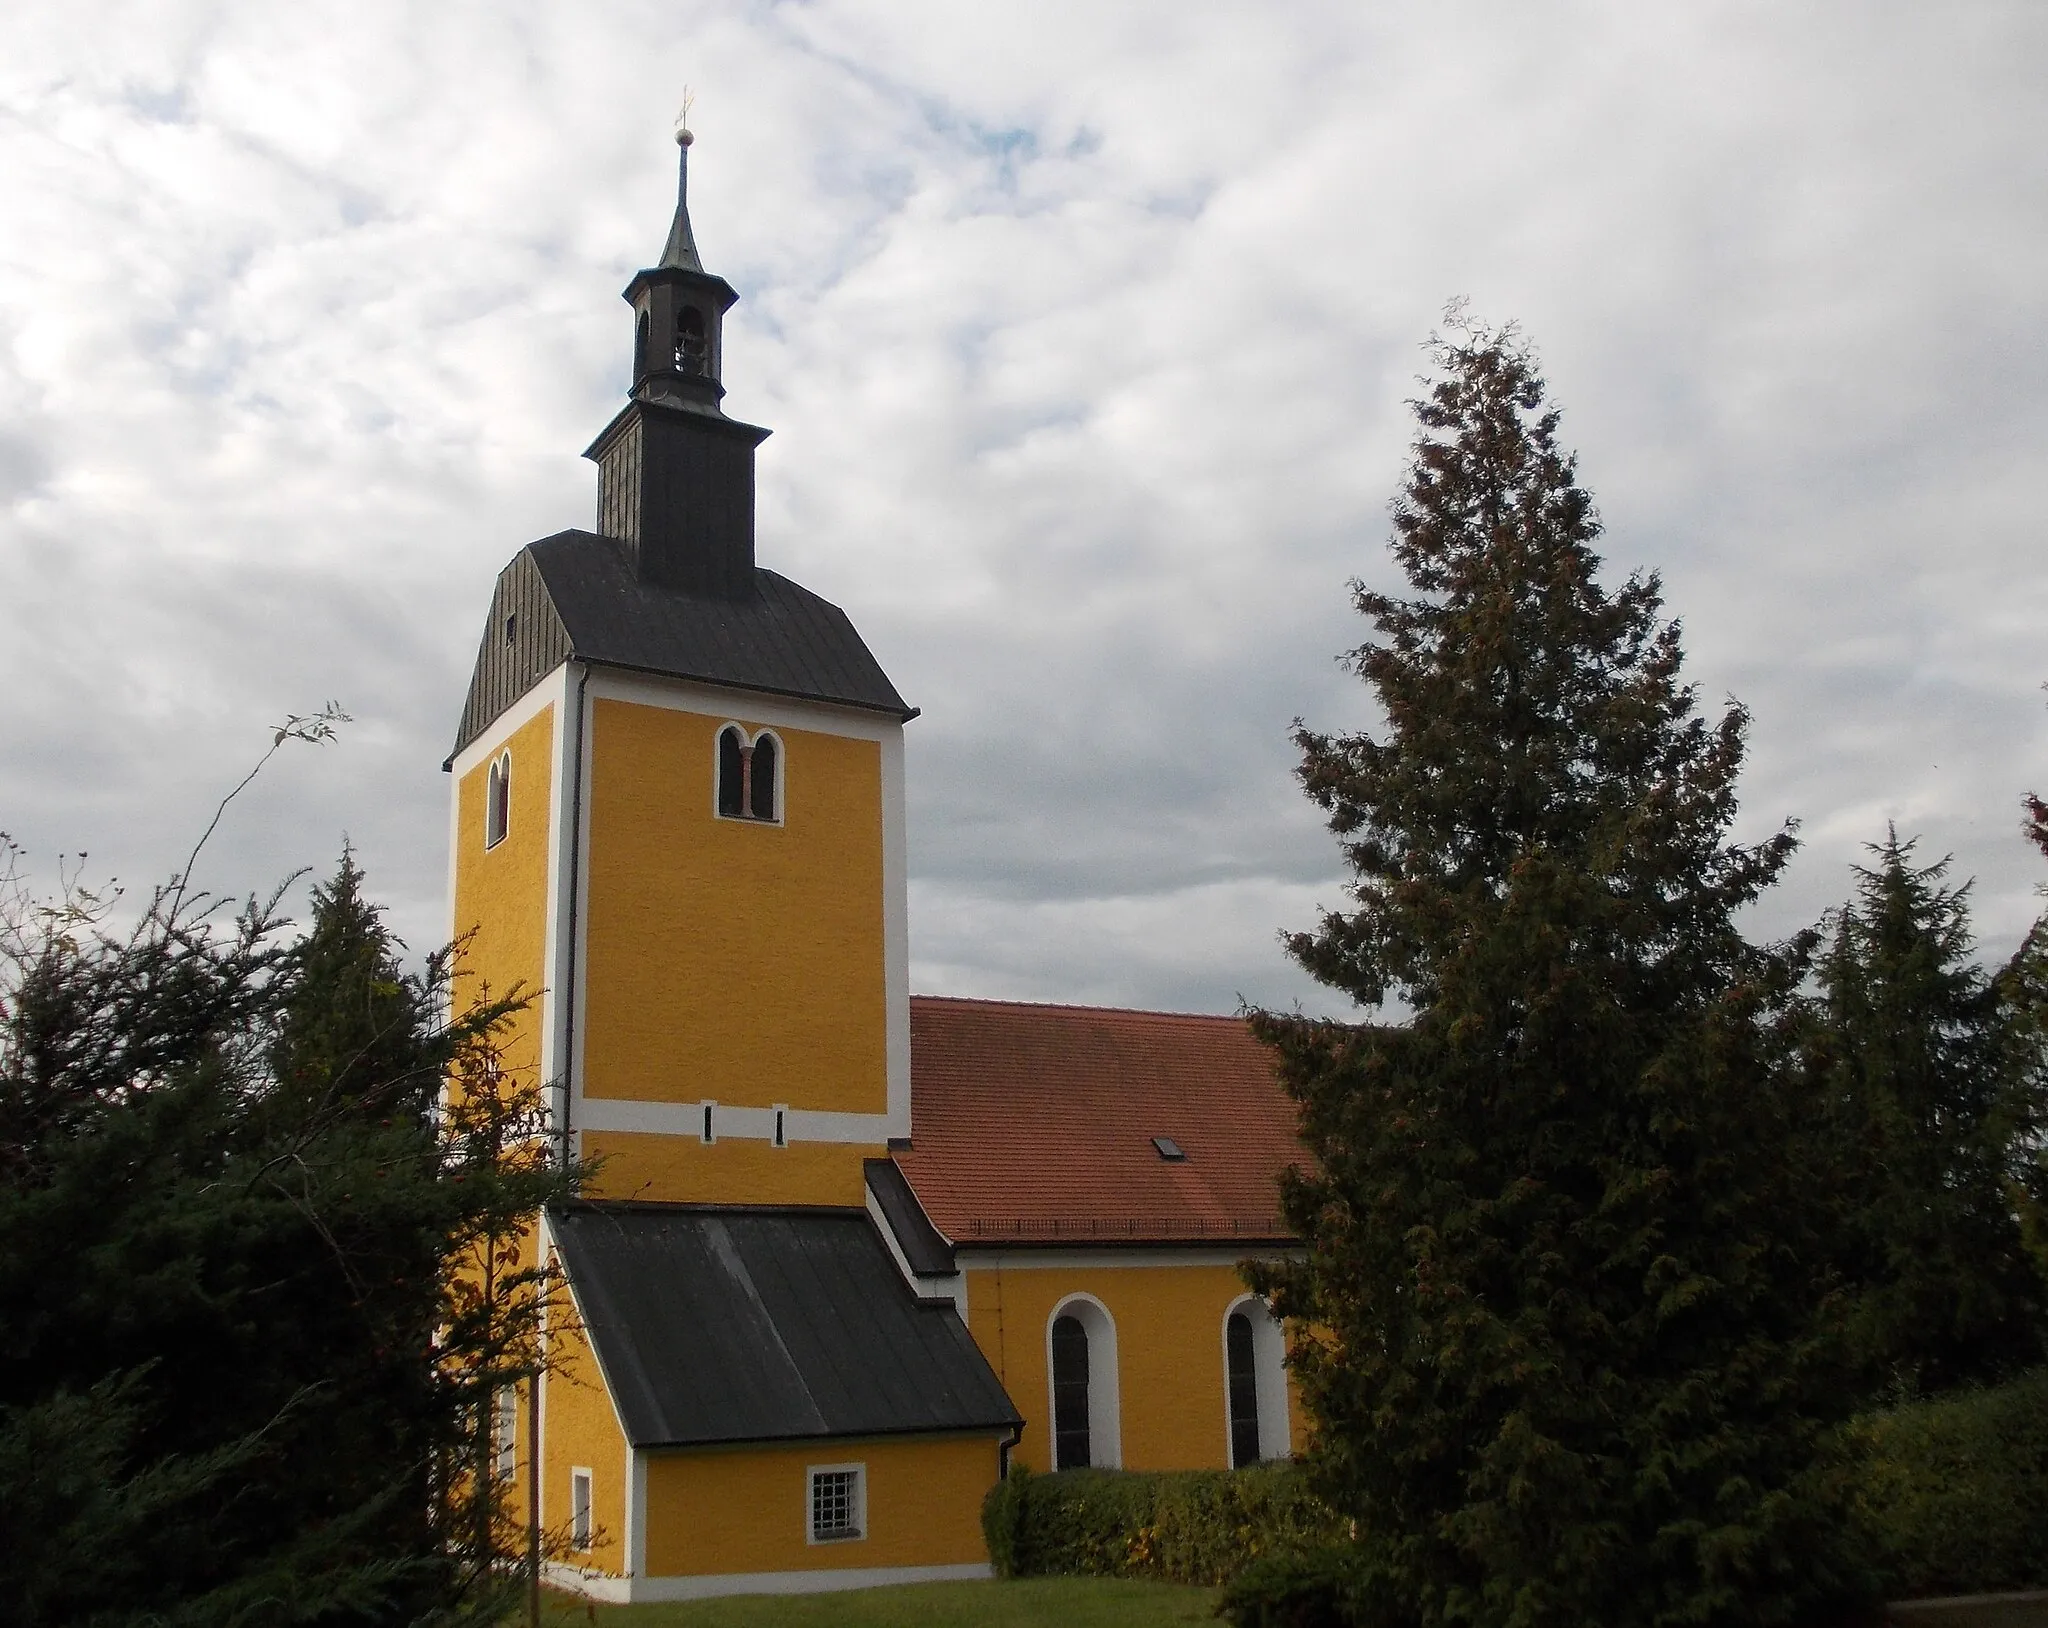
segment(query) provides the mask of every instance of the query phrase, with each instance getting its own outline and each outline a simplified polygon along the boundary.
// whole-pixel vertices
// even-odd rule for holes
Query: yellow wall
[[[1055,1306],[1068,1295],[1085,1292],[1104,1304],[1116,1326],[1123,1467],[1131,1469],[1223,1468],[1229,1460],[1223,1324],[1228,1307],[1246,1293],[1243,1278],[1233,1265],[1170,1265],[1091,1268],[973,1266],[967,1272],[969,1329],[1027,1422],[1014,1458],[1036,1472],[1051,1469],[1046,1331]],[[1304,1442],[1292,1383],[1288,1404],[1296,1452]]]
[[[544,1379],[542,1509],[545,1531],[566,1546],[560,1558],[571,1565],[621,1576],[627,1571],[625,1545],[628,1452],[598,1366],[569,1298],[563,1293],[550,1320],[551,1370]],[[579,1467],[591,1470],[593,1542],[589,1550],[566,1548],[570,1530],[572,1470]]]
[[[500,997],[520,985],[534,999],[503,1034],[503,1066],[530,1080],[540,1061],[541,993],[546,982],[545,947],[553,757],[554,709],[550,705],[513,732],[507,744],[513,761],[510,815],[505,839],[487,850],[483,844],[487,770],[496,753],[463,776],[457,789],[454,921],[461,952],[457,967],[456,1001],[475,1001],[486,991]]]
[[[983,1497],[997,1477],[999,1456],[996,1436],[816,1442],[796,1447],[676,1450],[648,1456],[646,1569],[651,1577],[855,1568],[973,1564],[987,1559],[978,1519]],[[808,1467],[865,1463],[867,1484],[867,1535],[862,1539],[814,1545],[808,1542]]]
[[[593,711],[583,1089],[587,1096],[677,1102],[710,1098],[736,1105],[879,1113],[887,1108],[881,750],[877,742],[783,728],[786,821],[779,827],[713,817],[715,737],[723,718],[605,699]]]
[[[586,1189],[586,1197],[704,1203],[862,1206],[866,1202],[862,1160],[884,1156],[883,1144],[794,1143],[781,1149],[759,1139],[734,1139],[707,1145],[686,1136],[593,1131],[583,1135],[583,1157],[599,1163],[596,1175]]]

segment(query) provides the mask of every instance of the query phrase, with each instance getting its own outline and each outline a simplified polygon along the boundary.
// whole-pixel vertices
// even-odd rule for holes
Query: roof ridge
[[[996,998],[913,993],[910,998],[913,1003],[942,1003],[958,1006],[973,1006],[1020,1010],[1063,1011],[1108,1016],[1145,1018],[1178,1022],[1187,1021],[1240,1024],[1245,1020],[1241,1014],[1164,1011],[1153,1009],[1113,1007],[1070,1002],[1030,1001]]]

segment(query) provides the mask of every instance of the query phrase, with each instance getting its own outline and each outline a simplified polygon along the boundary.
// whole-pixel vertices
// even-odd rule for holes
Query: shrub
[[[1292,1465],[1276,1464],[1236,1471],[1129,1472],[1082,1469],[1035,1476],[1019,1467],[989,1492],[982,1522],[992,1563],[1000,1575],[1076,1574],[1149,1577],[1208,1586],[1224,1582],[1260,1557],[1304,1551],[1335,1540],[1342,1526],[1309,1492],[1304,1478]]]
[[[1348,1606],[1355,1560],[1349,1549],[1323,1548],[1302,1553],[1270,1556],[1248,1565],[1227,1587],[1217,1613],[1236,1628],[1350,1628],[1354,1620]]]
[[[1862,1416],[1844,1430],[1852,1478],[1851,1509],[1892,1597],[1926,1597],[2048,1586],[2048,1545],[2041,1534],[2048,1519],[2048,1369],[2039,1369],[2001,1386],[1959,1393]]]

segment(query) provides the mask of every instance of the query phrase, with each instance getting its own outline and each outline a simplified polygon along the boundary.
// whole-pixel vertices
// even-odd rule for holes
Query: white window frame
[[[484,848],[489,851],[503,842],[509,833],[511,805],[510,777],[511,771],[511,752],[506,748],[491,760],[486,777]]]
[[[866,1541],[869,1534],[868,1503],[866,1466],[864,1462],[807,1465],[803,1488],[804,1504],[802,1517],[808,1546],[834,1545]],[[820,1536],[815,1521],[815,1503],[817,1482],[821,1476],[852,1474],[854,1531]]]
[[[714,818],[730,823],[779,828],[785,824],[785,803],[787,746],[778,729],[769,726],[753,731],[737,720],[727,719],[719,724],[712,736],[712,788],[711,805]],[[739,815],[728,815],[722,812],[719,805],[721,743],[728,729],[738,731],[743,746],[750,752],[766,737],[775,745],[775,783],[773,789],[773,818],[761,819],[744,812]]]
[[[1056,1418],[1052,1334],[1053,1324],[1063,1315],[1074,1315],[1088,1334],[1090,1467],[1120,1469],[1122,1464],[1118,1340],[1115,1320],[1105,1304],[1090,1293],[1073,1293],[1060,1298],[1046,1319],[1044,1339],[1047,1406],[1046,1410],[1048,1466],[1056,1463]]]
[[[576,1552],[589,1552],[593,1546],[595,1533],[594,1510],[594,1478],[590,1467],[573,1466],[570,1473],[570,1547]]]
[[[515,1385],[503,1385],[495,1391],[492,1398],[492,1461],[494,1479],[509,1483],[516,1474],[517,1450],[518,1393]]]
[[[1230,1317],[1245,1314],[1252,1326],[1255,1388],[1257,1400],[1261,1463],[1292,1457],[1291,1415],[1288,1403],[1284,1328],[1261,1296],[1240,1295],[1226,1307],[1219,1326],[1219,1354],[1222,1367],[1224,1398],[1223,1419],[1225,1464],[1230,1462],[1232,1439],[1230,1415],[1228,1333]]]

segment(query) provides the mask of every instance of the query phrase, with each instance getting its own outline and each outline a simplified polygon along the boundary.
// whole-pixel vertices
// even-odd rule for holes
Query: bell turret
[[[633,378],[630,402],[585,453],[600,465],[599,530],[631,544],[642,579],[688,592],[736,600],[754,593],[754,449],[770,432],[730,419],[722,412],[722,318],[739,297],[726,280],[703,270],[688,212],[688,158],[694,135],[679,119],[675,133],[679,154],[678,201],[659,264],[638,272],[622,294],[634,310]]]

